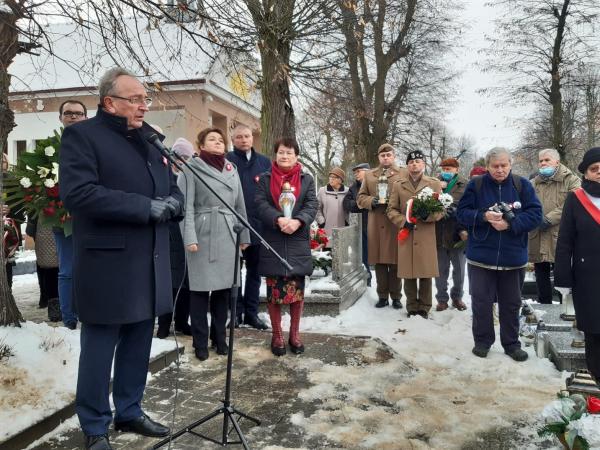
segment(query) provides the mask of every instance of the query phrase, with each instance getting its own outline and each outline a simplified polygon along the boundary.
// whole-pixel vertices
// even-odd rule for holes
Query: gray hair
[[[487,153],[485,157],[485,161],[486,167],[489,167],[490,161],[504,155],[508,155],[509,161],[512,165],[513,160],[511,152],[507,149],[503,147],[495,147],[490,150]]]
[[[252,130],[250,126],[243,124],[237,124],[232,131],[231,135],[233,136],[231,137],[235,137],[236,133],[242,130],[249,130],[252,134]]]
[[[551,148],[547,148],[540,151],[539,152],[538,157],[542,157],[543,155],[547,155],[551,157],[554,160],[560,161],[560,156],[559,152],[555,149]]]
[[[114,87],[116,79],[121,76],[129,76],[135,78],[137,77],[131,72],[127,70],[120,67],[114,67],[103,74],[99,82],[98,88],[100,100],[100,103],[102,103],[104,98],[114,93]]]

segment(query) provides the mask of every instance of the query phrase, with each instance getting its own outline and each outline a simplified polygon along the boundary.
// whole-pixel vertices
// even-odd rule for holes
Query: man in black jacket
[[[259,176],[271,168],[271,161],[265,156],[258,153],[253,147],[253,137],[251,129],[244,125],[238,125],[232,132],[233,151],[226,154],[226,158],[236,165],[243,191],[245,207],[249,222],[256,231],[261,232],[262,226],[254,199]],[[259,293],[261,278],[257,271],[259,259],[260,244],[256,237],[251,232],[251,245],[242,251],[246,269],[244,292],[242,296],[241,288],[238,296],[236,324],[245,324],[263,331],[269,327],[258,317]]]
[[[350,186],[349,191],[344,198],[342,206],[348,213],[360,213],[362,217],[362,259],[368,275],[367,282],[367,286],[371,286],[371,282],[372,276],[368,262],[368,239],[367,235],[368,215],[368,210],[359,208],[356,201],[366,171],[370,170],[370,165],[367,163],[361,163],[352,168],[355,179],[355,182]]]
[[[104,74],[99,83],[100,106],[94,118],[69,126],[63,133],[60,156],[60,194],[73,219],[73,293],[81,324],[81,348],[76,396],[76,411],[86,438],[86,448],[96,450],[112,449],[108,440],[108,428],[112,419],[109,397],[111,366],[114,358],[113,398],[115,409],[114,425],[116,430],[133,432],[147,436],[167,436],[169,428],[151,420],[140,408],[146,381],[155,316],[170,312],[172,308],[168,221],[182,219],[183,196],[165,158],[146,139],[154,130],[143,120],[151,102],[142,83],[126,70],[116,67]]]

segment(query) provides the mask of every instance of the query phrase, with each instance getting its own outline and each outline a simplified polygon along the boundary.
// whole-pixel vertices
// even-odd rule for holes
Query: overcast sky
[[[486,48],[485,34],[491,35],[494,31],[493,19],[496,12],[494,8],[484,6],[484,0],[463,0],[465,4],[463,15],[464,22],[470,25],[470,29],[466,29],[463,35],[465,49],[459,53],[459,57],[455,59],[458,69],[463,71],[462,76],[458,81],[456,102],[446,118],[450,131],[459,136],[464,134],[472,136],[476,142],[476,147],[480,155],[495,146],[516,147],[520,139],[521,131],[518,126],[520,118],[527,113],[527,108],[511,108],[501,105],[503,99],[496,97],[485,97],[477,93],[478,89],[492,86],[497,84],[497,80],[492,75],[482,73],[480,68],[476,67],[476,63],[484,58],[478,51]]]

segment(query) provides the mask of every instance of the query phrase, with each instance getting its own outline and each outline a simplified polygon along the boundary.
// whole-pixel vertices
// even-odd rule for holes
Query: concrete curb
[[[15,435],[0,443],[0,450],[9,450],[24,449],[32,443],[53,430],[63,422],[75,414],[75,401],[67,405],[46,418]],[[177,359],[177,348],[173,350],[160,354],[152,359],[149,364],[149,372],[153,374],[165,368]],[[178,349],[180,355],[184,353],[185,347],[181,346]],[[112,391],[112,383],[109,390]]]

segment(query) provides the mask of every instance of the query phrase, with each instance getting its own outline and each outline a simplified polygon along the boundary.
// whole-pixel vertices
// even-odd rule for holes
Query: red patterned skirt
[[[290,304],[295,302],[304,300],[305,278],[304,276],[291,276],[287,277],[279,276],[274,277],[266,277],[267,294],[266,298],[268,303],[281,304]]]

